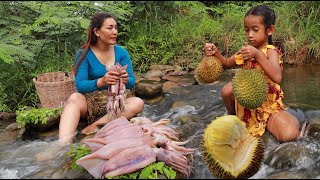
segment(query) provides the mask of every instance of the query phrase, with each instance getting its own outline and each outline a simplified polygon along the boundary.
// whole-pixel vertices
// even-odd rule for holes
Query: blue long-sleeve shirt
[[[82,61],[80,65],[77,73],[75,77],[75,84],[77,91],[81,93],[85,93],[103,90],[103,89],[107,89],[108,86],[103,87],[99,88],[97,86],[97,80],[105,75],[107,71],[106,66],[99,61],[90,48],[89,48],[87,53],[85,57]],[[134,75],[132,65],[131,59],[127,50],[122,47],[118,45],[114,45],[115,57],[115,64],[118,62],[123,66],[127,64],[128,82],[126,85],[127,90],[128,89],[132,89],[134,87],[135,83]],[[82,49],[78,50],[75,57],[75,61],[74,65],[76,66],[77,61],[78,61],[81,56]]]

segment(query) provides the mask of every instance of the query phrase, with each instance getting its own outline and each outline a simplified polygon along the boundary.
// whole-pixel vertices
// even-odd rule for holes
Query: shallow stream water
[[[226,112],[220,93],[221,89],[232,77],[234,70],[229,70],[224,73],[219,82],[207,85],[195,85],[178,88],[174,93],[165,95],[163,99],[156,103],[146,103],[144,110],[140,115],[147,117],[154,121],[166,118],[171,120],[170,125],[182,134],[182,138],[191,140],[185,147],[199,148],[199,139],[205,127],[218,116],[222,116]],[[66,160],[66,149],[58,151],[55,155],[55,158],[49,161],[38,162],[35,158],[36,154],[48,148],[55,149],[57,137],[31,141],[17,141],[13,143],[0,145],[0,178],[67,178],[72,179],[89,177],[84,174],[76,171],[67,171],[64,169]],[[259,171],[250,178],[259,179],[269,178],[284,179],[282,178],[291,179],[298,178],[305,179],[309,178],[316,179],[320,179],[320,141],[307,137],[298,142],[278,143],[268,134],[264,139],[266,146],[264,161]],[[304,65],[302,66],[285,66],[283,74],[283,81],[281,85],[285,94],[285,104],[289,106],[289,111],[295,115],[302,122],[305,118],[306,120],[320,123],[320,65]],[[202,159],[201,152],[197,150],[194,155],[194,159],[193,163],[194,171],[190,178],[193,179],[215,179],[208,170]],[[319,132],[314,132],[316,138]]]

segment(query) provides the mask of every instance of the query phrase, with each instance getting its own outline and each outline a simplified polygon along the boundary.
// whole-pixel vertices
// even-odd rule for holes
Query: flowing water
[[[145,109],[140,115],[147,117],[155,121],[165,118],[171,119],[170,125],[182,134],[182,139],[191,141],[185,147],[198,148],[201,135],[205,127],[218,116],[224,115],[226,111],[220,93],[221,89],[233,76],[235,70],[229,70],[224,73],[219,82],[206,85],[195,85],[177,88],[173,93],[165,95],[158,103],[150,103],[146,102]],[[308,179],[306,178],[320,179],[320,140],[319,128],[311,132],[310,136],[298,141],[279,144],[267,132],[263,138],[266,147],[263,164],[260,169],[252,178],[258,179],[269,178],[286,178],[290,179],[297,178]],[[0,145],[0,178],[69,178],[71,179],[89,177],[84,174],[76,171],[66,171],[64,167],[67,159],[65,153],[67,149],[61,150],[54,154],[56,158],[46,161],[37,161],[35,155],[45,149],[55,149],[56,145],[56,137],[30,141],[24,141],[20,140],[13,143]],[[311,122],[320,122],[320,65],[304,65],[302,66],[285,66],[283,74],[283,82],[281,84],[285,94],[285,104],[289,106],[289,111],[295,115],[301,122],[306,119]],[[212,175],[203,161],[200,151],[196,150],[193,159],[193,163],[194,171],[190,178],[193,179],[216,179]]]

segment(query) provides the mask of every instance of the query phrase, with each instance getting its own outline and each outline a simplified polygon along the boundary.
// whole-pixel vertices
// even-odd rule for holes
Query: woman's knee
[[[127,103],[130,108],[130,110],[133,114],[137,114],[141,112],[142,112],[142,111],[144,107],[144,102],[141,98],[137,97],[132,97],[127,99]]]
[[[66,106],[77,107],[79,108],[81,113],[85,113],[86,109],[87,109],[86,98],[80,93],[74,93],[72,94],[71,94],[67,101],[67,102]]]
[[[71,94],[67,101],[67,103],[73,103],[77,104],[82,103],[86,101],[84,96],[82,94],[78,93],[74,93],[72,94]]]
[[[134,103],[133,103],[136,107],[136,112],[137,114],[141,112],[143,110],[144,106],[144,102],[141,98],[137,97],[134,97]]]

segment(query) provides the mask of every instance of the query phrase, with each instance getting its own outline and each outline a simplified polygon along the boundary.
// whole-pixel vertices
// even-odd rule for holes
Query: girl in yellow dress
[[[279,84],[282,79],[282,68],[281,53],[276,47],[272,45],[272,35],[275,31],[275,27],[274,25],[276,17],[274,11],[268,7],[263,5],[259,5],[250,9],[246,14],[244,20],[244,26],[247,39],[249,44],[242,46],[236,54],[228,58],[224,58],[214,44],[210,43],[206,43],[204,47],[205,54],[208,56],[214,55],[221,61],[225,69],[231,67],[238,65],[242,68],[257,68],[263,73],[268,82],[269,91],[267,98],[261,106],[255,109],[249,109],[240,105],[235,98],[233,94],[231,81],[222,88],[222,96],[229,115],[236,114],[241,120],[245,122],[250,133],[251,133],[255,136],[262,136],[264,133],[266,128],[279,142],[285,142],[299,139],[303,136],[303,132],[305,128],[305,123],[300,133],[299,128],[299,122],[296,117],[285,110],[289,109],[283,103],[284,94]]]

